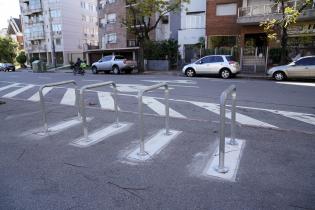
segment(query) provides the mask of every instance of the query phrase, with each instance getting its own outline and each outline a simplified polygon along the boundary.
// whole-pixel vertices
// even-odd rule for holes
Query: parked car
[[[92,66],[92,71],[95,75],[96,74],[101,71],[109,73],[109,72],[113,72],[115,74],[119,74],[122,72],[126,72],[124,73],[130,74],[136,66],[136,65],[135,61],[128,60],[123,57],[124,56],[118,55],[111,55],[109,56],[105,56],[97,62],[93,63]]]
[[[15,71],[15,66],[13,64],[9,63],[0,63],[0,71]]]
[[[315,56],[304,56],[306,57],[302,57],[297,60],[290,63],[286,65],[273,67],[269,69],[267,73],[269,77],[274,79],[278,81],[281,81],[290,78],[315,78]]]
[[[240,67],[238,63],[234,60],[232,56],[228,55],[209,55],[211,56],[206,56],[200,59],[193,63],[187,65],[183,67],[182,72],[188,77],[192,77],[198,74],[214,74],[218,75],[222,78],[226,79],[231,77],[235,75],[240,72]]]

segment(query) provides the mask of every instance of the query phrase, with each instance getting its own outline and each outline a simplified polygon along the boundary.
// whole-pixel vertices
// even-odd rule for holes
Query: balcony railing
[[[279,4],[267,4],[263,5],[257,5],[248,7],[244,7],[238,8],[238,17],[237,22],[240,23],[258,23],[266,19],[266,17],[276,18],[280,17],[282,10],[281,5]],[[301,14],[299,18],[304,18],[315,17],[315,2],[305,8]],[[303,4],[303,1],[297,0],[295,1],[291,1],[286,3],[286,5],[291,7],[298,8]]]
[[[25,35],[26,39],[30,41],[36,40],[40,40],[45,39],[45,33],[43,32],[37,31],[39,32],[35,32],[27,33]]]
[[[41,6],[42,5],[39,5],[35,7],[25,8],[23,11],[24,15],[29,16],[27,15],[31,15],[37,13],[41,13],[43,10]]]

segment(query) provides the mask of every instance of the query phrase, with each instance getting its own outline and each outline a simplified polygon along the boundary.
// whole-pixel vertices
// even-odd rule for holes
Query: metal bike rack
[[[117,96],[117,89],[116,84],[112,81],[108,81],[110,82],[105,82],[89,85],[83,86],[80,90],[80,110],[82,122],[82,127],[85,140],[86,139],[88,139],[88,132],[86,115],[84,99],[84,94],[85,90],[87,90],[105,86],[112,85],[114,89],[114,105],[116,117],[116,126],[120,128],[118,115]]]
[[[53,83],[46,84],[41,86],[39,89],[40,104],[41,104],[42,113],[44,125],[44,132],[47,133],[49,131],[48,128],[46,112],[44,99],[43,90],[44,88],[49,87],[59,86],[67,84],[75,84],[73,85],[77,86],[76,82],[73,80],[68,80],[70,81],[65,81]],[[80,109],[78,101],[78,93],[76,89],[75,88],[76,101],[76,105],[78,108],[78,116],[80,119]]]
[[[225,128],[226,108],[226,103],[228,96],[232,97],[231,118],[231,136],[229,144],[232,145],[237,145],[237,143],[235,139],[235,134],[236,114],[236,85],[232,85],[228,88],[221,94],[220,99],[220,133],[219,154],[219,165],[217,169],[215,170],[220,173],[224,173],[228,172],[228,168],[224,166],[225,148]]]
[[[144,148],[144,126],[143,107],[143,99],[142,101],[143,95],[146,91],[147,92],[163,87],[165,88],[164,93],[165,91],[165,131],[166,129],[165,135],[169,135],[171,134],[169,130],[169,92],[168,85],[165,81],[164,83],[162,83],[151,86],[139,91],[138,94],[139,115],[140,129],[140,150],[139,154],[140,156],[144,156],[147,155]]]

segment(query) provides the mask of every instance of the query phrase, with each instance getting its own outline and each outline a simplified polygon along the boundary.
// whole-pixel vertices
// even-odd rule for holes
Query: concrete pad
[[[83,148],[86,147],[88,147],[98,143],[112,136],[126,131],[130,128],[132,124],[130,123],[124,122],[120,122],[119,125],[119,127],[117,127],[116,123],[114,123],[106,127],[89,134],[87,139],[86,139],[83,137],[80,138],[70,143],[70,145]]]
[[[218,168],[219,162],[219,145],[217,148],[209,163],[207,165],[203,173],[206,176],[211,176],[230,181],[235,181],[236,176],[242,152],[245,145],[245,140],[236,139],[236,140],[238,144],[236,145],[232,145],[228,144],[230,140],[230,138],[226,138],[225,147],[225,162],[224,166],[229,170],[225,173],[220,173],[216,171],[217,166]]]
[[[145,161],[150,159],[154,156],[156,155],[162,150],[183,131],[171,130],[170,131],[170,135],[165,135],[165,129],[162,129],[152,136],[146,140],[145,141],[145,146],[144,144],[145,151],[147,155],[139,155],[140,151],[140,147],[139,147],[130,153],[127,157],[127,159],[135,161]]]

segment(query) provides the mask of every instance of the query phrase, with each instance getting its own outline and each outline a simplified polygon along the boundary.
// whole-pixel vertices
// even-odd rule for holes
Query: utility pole
[[[56,69],[57,65],[56,64],[56,57],[55,46],[54,39],[53,28],[52,23],[51,10],[49,7],[49,17],[50,31],[51,47],[51,52],[52,50],[51,55],[52,63],[55,69]]]

